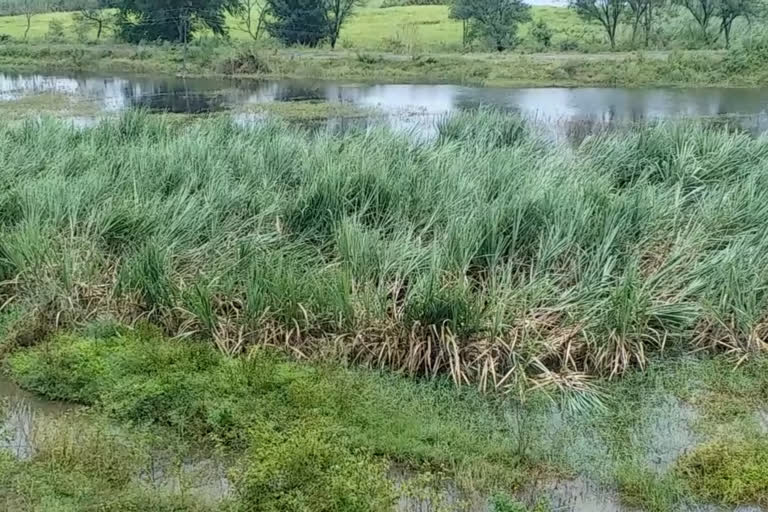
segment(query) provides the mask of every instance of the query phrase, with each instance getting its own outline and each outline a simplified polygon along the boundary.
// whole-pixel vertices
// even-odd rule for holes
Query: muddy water
[[[41,399],[32,393],[23,390],[6,377],[0,374],[0,417],[0,449],[10,450],[18,458],[28,458],[33,454],[35,437],[35,425],[38,417],[57,417],[77,409],[75,405]]]
[[[661,473],[668,471],[679,457],[687,453],[701,441],[694,431],[693,424],[698,414],[694,407],[674,397],[667,397],[657,408],[650,421],[648,450],[646,454],[647,465],[655,471]]]
[[[376,110],[377,116],[351,119],[337,116],[328,121],[331,126],[364,126],[372,122],[386,122],[398,129],[431,132],[436,118],[450,112],[488,106],[521,113],[527,116],[569,127],[571,123],[589,121],[594,123],[613,124],[664,118],[706,118],[727,116],[752,133],[768,130],[768,87],[745,89],[711,88],[544,88],[474,87],[446,84],[367,84],[301,80],[186,79],[167,77],[83,74],[24,74],[0,72],[0,102],[13,102],[30,95],[46,93],[69,96],[88,106],[90,112],[113,113],[140,106],[151,111],[183,113],[238,112],[249,106],[267,103],[317,101]]]
[[[209,502],[216,502],[231,496],[234,491],[232,484],[227,475],[229,466],[223,459],[202,455],[193,457],[187,457],[180,461],[161,456],[155,457],[146,470],[140,473],[139,480],[143,483],[172,494],[182,494],[191,493]]]
[[[228,466],[223,458],[200,454],[186,457],[179,460],[160,452],[151,454],[149,466],[136,475],[136,482],[170,493],[179,494],[192,494],[202,500],[209,502],[217,502],[232,495],[233,487],[227,476]],[[36,448],[36,434],[42,422],[82,411],[82,407],[68,403],[46,400],[21,388],[5,376],[0,373],[0,450],[10,451],[16,458],[27,459],[34,456]]]

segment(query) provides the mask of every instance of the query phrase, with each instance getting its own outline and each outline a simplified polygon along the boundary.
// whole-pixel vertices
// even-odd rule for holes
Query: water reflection
[[[42,399],[36,395],[23,390],[8,378],[0,374],[0,450],[9,451],[19,458],[24,459],[31,457],[34,453],[36,430],[36,421],[38,416],[57,417],[77,409],[76,405]]]
[[[265,81],[207,78],[184,79],[171,77],[137,76],[104,76],[85,74],[55,75],[0,73],[0,101],[14,101],[26,95],[52,93],[74,96],[106,114],[138,106],[154,111],[182,113],[206,113],[241,109],[249,105],[272,102],[288,102],[309,100],[376,108],[395,128],[406,129],[432,124],[435,117],[457,110],[488,106],[521,113],[539,119],[562,122],[585,119],[597,123],[627,123],[663,118],[683,118],[734,115],[752,132],[763,132],[768,124],[768,88],[738,89],[714,88],[664,88],[642,89],[600,88],[486,88],[441,84],[427,85],[351,84],[306,80],[285,80]]]

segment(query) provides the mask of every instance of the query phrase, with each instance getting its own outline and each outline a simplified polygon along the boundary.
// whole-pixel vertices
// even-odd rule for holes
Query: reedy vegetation
[[[185,124],[134,112],[84,131],[48,119],[0,127],[0,197],[2,302],[13,303],[28,312],[12,328],[19,343],[40,337],[55,326],[79,324],[107,314],[124,323],[147,317],[171,334],[211,338],[223,352],[235,353],[252,344],[278,345],[301,357],[326,356],[428,376],[443,373],[486,390],[515,388],[526,375],[541,385],[582,386],[585,374],[618,375],[667,347],[729,351],[740,357],[763,350],[767,333],[768,240],[768,143],[741,133],[691,123],[644,126],[589,137],[573,151],[541,138],[525,120],[492,111],[443,119],[436,141],[420,143],[382,127],[363,132],[313,134],[277,122],[244,129],[223,118]]]

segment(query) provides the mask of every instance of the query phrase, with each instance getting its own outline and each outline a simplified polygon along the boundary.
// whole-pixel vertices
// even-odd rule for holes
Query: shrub
[[[66,36],[64,26],[62,22],[58,18],[54,18],[49,21],[48,31],[46,35],[46,39],[52,42],[60,42],[65,40]]]
[[[543,47],[548,49],[551,45],[553,34],[552,30],[542,18],[540,18],[531,26],[530,33],[534,40]]]
[[[571,39],[563,39],[559,45],[560,51],[566,52],[575,51],[579,49],[579,45],[578,41]]]
[[[255,428],[251,430],[251,443],[244,469],[237,475],[236,482],[238,493],[243,502],[250,504],[248,510],[254,512],[281,512],[287,510],[299,512],[383,512],[391,510],[394,502],[394,492],[386,474],[387,466],[365,455],[352,453],[320,422],[305,422],[285,432],[269,428]]]
[[[728,51],[724,61],[725,70],[729,74],[741,73],[750,70],[763,70],[768,63],[768,37],[762,36],[754,36],[745,39],[739,44],[735,45]]]
[[[217,66],[217,72],[231,74],[269,74],[271,69],[266,59],[264,58],[254,49],[247,48],[239,50],[234,56],[221,60]]]
[[[365,64],[372,65],[382,62],[382,57],[366,53],[356,53],[356,57],[358,61]]]
[[[768,439],[761,437],[752,439],[715,441],[697,448],[678,461],[677,470],[696,494],[702,501],[733,505],[739,505],[747,503],[757,503],[763,505],[768,504]]]

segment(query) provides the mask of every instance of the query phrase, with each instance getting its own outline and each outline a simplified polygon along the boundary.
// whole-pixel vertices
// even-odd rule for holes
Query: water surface
[[[75,98],[94,112],[109,114],[136,107],[140,107],[156,112],[189,113],[195,114],[230,111],[241,113],[250,106],[279,102],[318,101],[376,110],[378,123],[383,119],[398,128],[429,129],[435,118],[457,110],[469,110],[485,106],[516,112],[547,122],[566,123],[573,121],[589,121],[607,124],[637,122],[662,118],[671,119],[729,116],[738,119],[739,124],[753,132],[763,132],[768,126],[768,87],[744,89],[714,88],[538,88],[478,87],[444,84],[373,84],[332,82],[312,80],[257,80],[85,74],[24,74],[0,72],[0,102],[14,102],[30,95],[48,93]],[[349,120],[358,126],[372,119]],[[337,126],[343,120],[343,115],[330,120]]]

